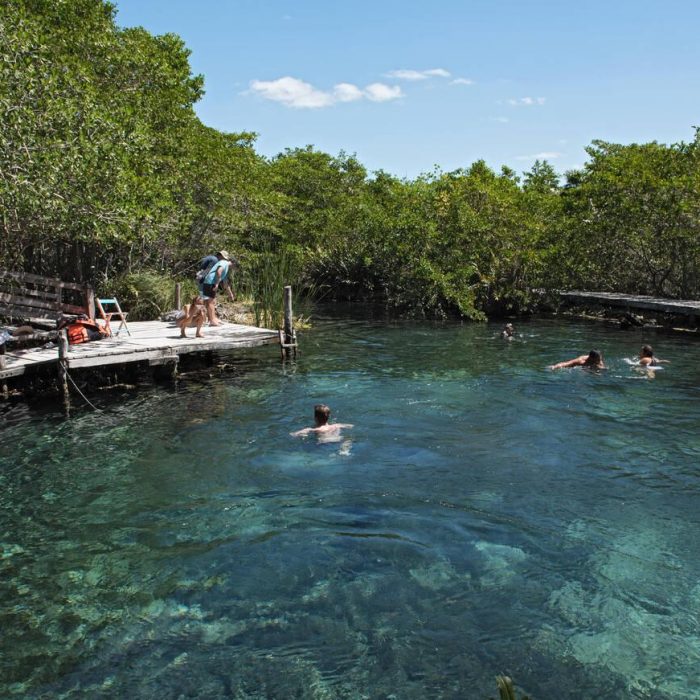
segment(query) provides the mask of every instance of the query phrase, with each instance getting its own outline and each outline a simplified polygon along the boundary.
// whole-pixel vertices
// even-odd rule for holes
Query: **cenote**
[[[700,345],[691,338],[577,322],[534,320],[516,324],[521,335],[509,343],[498,337],[499,325],[373,320],[347,313],[319,316],[301,339],[302,353],[295,364],[281,365],[276,348],[259,348],[235,359],[234,373],[94,399],[100,411],[84,408],[65,421],[58,410],[5,404],[0,461],[0,696],[30,698],[485,698],[497,695],[494,677],[505,672],[532,698],[698,698],[697,671],[700,666],[700,510]],[[355,424],[338,444],[291,438],[289,432],[312,423],[313,404],[329,403],[335,420]],[[547,370],[545,366],[597,347],[604,351],[607,371]],[[672,362],[651,376],[627,363],[645,341]]]

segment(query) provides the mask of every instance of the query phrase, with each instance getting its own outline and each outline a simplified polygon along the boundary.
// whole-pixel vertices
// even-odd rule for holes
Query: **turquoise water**
[[[700,619],[700,344],[693,339],[579,323],[536,321],[517,324],[522,335],[509,343],[498,338],[498,326],[361,320],[347,315],[321,318],[301,339],[303,353],[295,365],[282,367],[275,348],[258,349],[235,361],[233,373],[125,394],[95,397],[101,411],[79,410],[67,422],[54,410],[5,405],[0,435],[0,698],[485,698],[496,694],[494,676],[505,671],[533,698],[699,698]],[[355,423],[340,443],[290,438],[288,432],[310,424],[314,402],[330,403],[336,421]],[[602,348],[610,368],[604,372],[545,370],[546,365],[593,348]],[[673,363],[651,376],[625,362],[647,341]]]

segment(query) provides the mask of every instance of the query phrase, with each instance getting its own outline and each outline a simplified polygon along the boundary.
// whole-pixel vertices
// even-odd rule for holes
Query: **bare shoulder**
[[[329,432],[336,432],[342,429],[348,428],[352,428],[353,426],[352,424],[338,423],[334,423],[332,424],[327,424],[315,429],[316,432],[328,433]]]

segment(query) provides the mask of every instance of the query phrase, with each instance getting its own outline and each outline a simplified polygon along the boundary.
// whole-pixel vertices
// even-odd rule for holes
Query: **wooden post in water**
[[[175,306],[176,310],[180,311],[182,307],[181,300],[181,283],[176,283],[175,288]]]
[[[58,366],[59,380],[64,400],[64,404],[67,414],[70,409],[70,397],[68,383],[68,357],[69,344],[66,330],[64,329],[59,332],[58,343]]]
[[[6,369],[6,344],[4,341],[0,346],[0,370]],[[8,398],[9,392],[7,381],[3,378],[1,387],[2,393],[3,398]]]
[[[284,287],[284,341],[283,348],[285,351],[285,357],[289,358],[296,355],[296,338],[293,325],[292,296],[292,287],[288,285]]]

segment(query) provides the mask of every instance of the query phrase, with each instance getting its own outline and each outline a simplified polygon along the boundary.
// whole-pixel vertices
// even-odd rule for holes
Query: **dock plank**
[[[700,300],[681,300],[658,298],[649,296],[604,292],[571,291],[559,292],[561,298],[575,302],[594,303],[630,309],[639,309],[657,311],[663,313],[690,315],[700,314]]]
[[[144,361],[175,360],[179,355],[211,351],[222,351],[279,343],[278,331],[250,326],[222,322],[221,327],[204,327],[204,338],[194,338],[194,329],[188,329],[188,338],[180,338],[179,328],[171,323],[157,321],[129,322],[130,336],[124,332],[117,336],[90,343],[71,346],[68,356],[68,368],[82,368]],[[58,351],[56,347],[48,347],[6,354],[6,368],[0,371],[0,379],[22,376],[31,365],[58,363]]]

